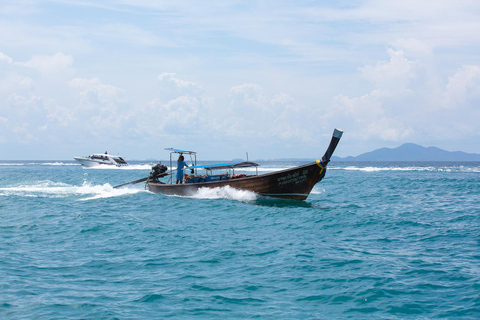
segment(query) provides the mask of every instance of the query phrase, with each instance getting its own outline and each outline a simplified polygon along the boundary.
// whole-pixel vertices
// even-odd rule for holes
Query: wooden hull
[[[266,174],[241,178],[210,182],[183,184],[182,185],[157,183],[151,182],[147,183],[148,188],[151,192],[169,195],[192,196],[201,188],[216,188],[228,186],[238,189],[251,191],[263,196],[286,199],[305,200],[308,196],[315,184],[322,179],[326,170],[322,165],[314,162],[309,164],[293,168]]]
[[[147,186],[150,191],[156,193],[162,193],[168,195],[191,196],[197,193],[200,188],[219,188],[227,186],[238,189],[251,191],[263,196],[286,199],[301,200],[305,200],[308,196],[316,183],[323,179],[326,171],[326,167],[343,133],[340,129],[335,129],[331,140],[327,150],[321,160],[305,165],[293,168],[266,174],[241,178],[208,182],[181,184],[166,184],[159,182],[147,182]]]

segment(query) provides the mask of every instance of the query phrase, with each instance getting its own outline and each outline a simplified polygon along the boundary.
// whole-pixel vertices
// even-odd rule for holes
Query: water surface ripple
[[[164,319],[234,319],[249,318],[272,319],[429,319],[433,318],[480,319],[480,163],[333,163],[324,180],[316,186],[307,201],[300,202],[269,199],[234,190],[212,190],[190,197],[163,196],[145,191],[142,185],[113,190],[114,185],[138,179],[147,174],[150,164],[142,163],[128,170],[86,170],[69,161],[29,162],[1,162],[0,171],[0,317],[6,319]],[[261,165],[264,171],[298,164],[266,162]]]

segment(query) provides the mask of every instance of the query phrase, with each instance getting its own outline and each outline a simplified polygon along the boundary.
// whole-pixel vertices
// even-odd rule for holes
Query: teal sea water
[[[260,198],[252,193],[230,189],[206,190],[192,197],[166,196],[145,191],[142,184],[114,190],[112,186],[145,177],[152,163],[135,163],[127,169],[85,169],[71,161],[47,162],[36,161],[8,162],[0,162],[0,319],[7,319],[375,319],[480,319],[480,163],[362,163],[332,162],[323,181],[316,185],[309,198],[302,202]],[[261,162],[262,173],[294,166],[301,163]]]

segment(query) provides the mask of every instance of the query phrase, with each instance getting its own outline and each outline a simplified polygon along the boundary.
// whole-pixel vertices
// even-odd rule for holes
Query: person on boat
[[[180,155],[177,162],[177,171],[176,184],[182,184],[183,182],[184,176],[184,172],[183,168],[188,166],[184,159],[183,155]]]

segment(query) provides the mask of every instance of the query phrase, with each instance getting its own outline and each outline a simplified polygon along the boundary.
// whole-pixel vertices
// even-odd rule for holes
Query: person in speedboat
[[[183,183],[184,175],[184,167],[188,167],[187,163],[184,160],[184,159],[183,155],[180,155],[177,162],[177,171],[176,184],[181,184]]]

